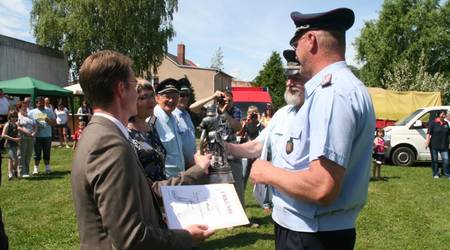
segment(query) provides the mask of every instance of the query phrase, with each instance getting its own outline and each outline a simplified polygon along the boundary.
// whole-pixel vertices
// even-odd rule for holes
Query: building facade
[[[218,70],[210,68],[201,68],[191,61],[185,58],[185,45],[180,43],[177,47],[177,55],[175,55],[168,53],[159,67],[158,66],[157,72],[153,72],[153,77],[157,78],[159,82],[168,78],[180,79],[186,76],[191,83],[195,93],[196,99],[199,100],[211,96],[216,90],[225,89],[231,89],[232,76]]]
[[[64,86],[68,81],[69,70],[68,67],[68,60],[61,51],[54,49],[44,47],[31,43],[2,35],[0,35],[0,80],[8,80],[26,76],[57,85]]]

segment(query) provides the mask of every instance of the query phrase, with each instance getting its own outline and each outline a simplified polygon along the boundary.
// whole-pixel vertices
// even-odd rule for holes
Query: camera
[[[250,117],[251,120],[256,120],[258,117],[257,113],[252,113]]]
[[[219,104],[220,105],[224,105],[225,103],[225,97],[223,96],[219,96],[217,99],[217,101]]]

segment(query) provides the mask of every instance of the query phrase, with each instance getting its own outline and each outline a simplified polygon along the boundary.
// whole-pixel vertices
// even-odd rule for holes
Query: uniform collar
[[[170,120],[170,116],[158,105],[156,105],[154,109],[155,116],[163,122],[166,123]]]
[[[327,66],[320,71],[315,75],[308,81],[306,82],[305,87],[305,93],[306,97],[310,96],[314,91],[322,82],[324,78],[327,74],[330,74],[340,69],[348,67],[345,61],[340,61],[331,64]]]
[[[292,112],[297,113],[299,111],[300,107],[296,107],[296,106],[289,104],[291,105],[287,105],[287,110],[290,114]]]

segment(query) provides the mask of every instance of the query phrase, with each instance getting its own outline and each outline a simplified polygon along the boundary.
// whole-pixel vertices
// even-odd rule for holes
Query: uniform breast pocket
[[[161,142],[165,145],[169,144],[175,139],[175,135],[172,133],[162,133],[164,134],[159,133]]]
[[[187,126],[185,122],[181,121],[180,121],[176,124],[178,125],[178,129],[177,129],[179,134],[183,134],[187,132],[189,128]]]
[[[287,164],[286,168],[294,170],[298,170],[306,168],[308,165],[309,157],[307,151],[307,147],[308,142],[306,138],[302,138],[302,132],[297,136],[286,136],[284,139],[284,149],[281,155]]]

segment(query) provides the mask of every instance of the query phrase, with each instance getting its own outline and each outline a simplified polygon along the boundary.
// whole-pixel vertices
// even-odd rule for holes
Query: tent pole
[[[69,97],[70,99],[71,104],[72,120],[72,129],[71,133],[74,134],[76,129],[75,126],[75,116],[74,101],[74,97],[73,95]],[[72,139],[72,135],[70,135],[71,137]]]

